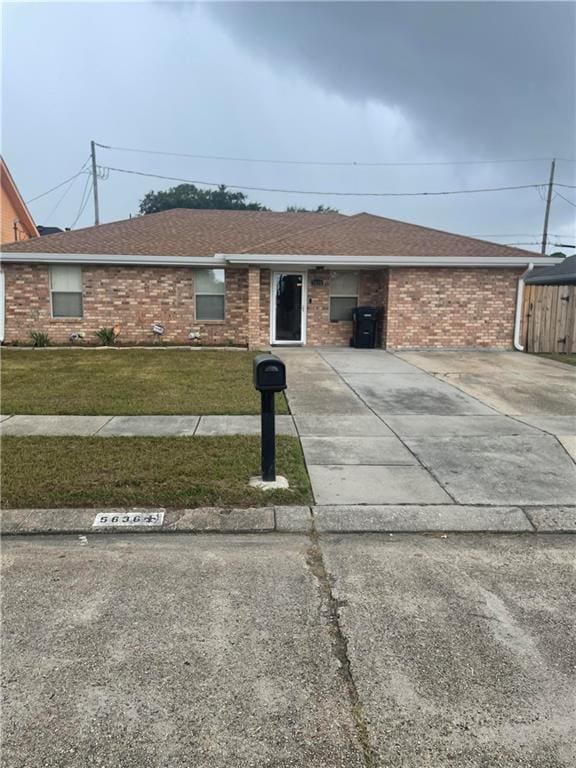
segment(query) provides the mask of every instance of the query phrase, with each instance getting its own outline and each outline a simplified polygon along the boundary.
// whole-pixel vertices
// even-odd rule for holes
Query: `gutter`
[[[374,256],[297,255],[291,254],[216,254],[217,258],[224,259],[229,265],[275,265],[284,266],[352,268],[369,267],[367,268],[382,267],[475,267],[506,268],[526,266],[531,263],[535,265],[548,265],[562,263],[563,259],[537,255],[489,257],[476,256],[456,257],[458,256],[442,257]]]
[[[21,252],[2,252],[0,256],[2,263],[36,263],[59,264],[82,264],[128,266],[190,266],[205,267],[224,266],[224,259],[217,256],[207,257],[171,256],[147,255],[97,254],[43,253]]]
[[[531,262],[525,272],[519,278],[517,287],[516,304],[513,342],[514,348],[518,351],[523,351],[525,350],[524,346],[520,343],[520,335],[522,315],[525,279],[534,268],[534,262]]]
[[[213,256],[188,256],[115,254],[64,253],[28,252],[24,251],[8,251],[0,254],[1,261],[5,263],[84,264],[127,266],[158,266],[207,267],[244,266],[254,265],[281,268],[299,267],[304,268],[326,267],[337,269],[349,269],[389,267],[482,268],[498,268],[525,267],[529,264],[542,265],[561,264],[565,259],[538,255],[491,257],[454,257],[360,256],[307,255],[231,254],[217,253]]]

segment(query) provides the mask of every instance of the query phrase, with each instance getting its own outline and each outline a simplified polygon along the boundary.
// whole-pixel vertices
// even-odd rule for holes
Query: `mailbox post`
[[[261,478],[263,482],[276,482],[275,459],[275,393],[286,389],[286,372],[284,362],[274,355],[261,354],[254,359],[254,386],[261,394]]]

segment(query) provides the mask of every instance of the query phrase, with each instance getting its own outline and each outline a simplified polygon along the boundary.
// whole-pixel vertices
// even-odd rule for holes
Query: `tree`
[[[193,184],[182,184],[164,191],[149,191],[140,202],[139,208],[140,214],[149,214],[176,208],[234,210],[250,210],[265,211],[269,209],[257,202],[248,203],[246,195],[242,192],[230,192],[225,185],[221,185],[215,190],[200,189]]]
[[[315,209],[308,209],[304,207],[296,206],[288,206],[286,209],[287,212],[302,212],[325,213],[339,213],[338,209],[333,208],[329,206],[320,205]]]

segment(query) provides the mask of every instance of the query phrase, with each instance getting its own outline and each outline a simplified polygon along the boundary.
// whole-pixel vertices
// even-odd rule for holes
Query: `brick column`
[[[260,268],[256,266],[250,266],[248,269],[248,349],[257,349],[261,346],[260,341]]]

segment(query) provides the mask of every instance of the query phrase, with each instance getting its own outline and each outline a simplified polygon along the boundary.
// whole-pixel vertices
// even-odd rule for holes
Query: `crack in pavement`
[[[370,743],[370,736],[358,690],[352,673],[350,660],[348,654],[348,641],[341,626],[339,613],[341,607],[346,604],[335,597],[332,589],[333,579],[326,569],[321,549],[319,536],[312,521],[312,527],[309,536],[311,544],[306,553],[306,564],[317,582],[322,604],[321,610],[327,618],[327,625],[332,644],[332,651],[338,663],[339,674],[345,685],[351,706],[351,713],[358,742],[362,751],[365,768],[375,768],[375,755]]]

